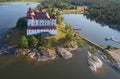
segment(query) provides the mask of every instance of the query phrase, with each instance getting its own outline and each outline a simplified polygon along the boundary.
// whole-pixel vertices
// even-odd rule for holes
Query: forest
[[[64,9],[74,9],[78,8],[75,6],[87,6],[88,8],[85,13],[86,16],[92,20],[94,20],[102,25],[108,25],[112,28],[119,30],[120,30],[120,8],[119,10],[120,6],[120,0],[44,0],[43,2],[42,0],[42,5],[46,8],[50,7]]]
[[[52,8],[67,9],[76,9],[78,5],[79,6],[87,6],[88,8],[84,14],[88,17],[86,18],[88,18],[92,20],[94,20],[104,26],[104,25],[108,25],[112,28],[119,30],[120,30],[120,8],[119,10],[120,6],[120,0],[0,0],[0,2],[9,1],[42,1],[40,5],[43,4],[41,5],[45,8]]]
[[[89,19],[94,20],[104,26],[105,25],[110,25],[108,26],[114,29],[120,30],[120,8],[119,10],[120,6],[120,1],[110,1],[108,2],[100,3],[92,4],[92,5],[88,7],[87,12],[86,10],[85,15],[88,17],[86,18],[91,18]]]

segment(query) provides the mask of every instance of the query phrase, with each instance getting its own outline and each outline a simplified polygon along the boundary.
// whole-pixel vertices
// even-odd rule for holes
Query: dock
[[[82,38],[82,39],[86,41],[91,45],[92,45],[101,50],[104,50],[105,52],[105,48],[104,48],[98,44],[93,42],[94,41],[92,41],[81,35],[77,32],[76,32],[78,36]]]
[[[111,40],[112,41],[120,44],[120,40],[116,39],[113,37],[109,37],[104,39],[107,41]]]
[[[104,51],[105,52],[109,54],[113,57],[113,61],[112,62],[107,62],[109,63],[118,70],[120,71],[120,63],[119,62],[120,62],[120,60],[118,61],[118,60],[120,57],[115,57],[120,55],[118,55],[118,53],[115,54],[112,52],[103,47],[93,42],[90,40],[79,34],[78,32],[77,33],[78,33],[78,36],[79,36],[90,44],[94,46],[100,50]],[[120,43],[120,41],[116,40],[116,39],[114,39],[113,38],[111,39],[111,38],[107,40],[111,40],[117,42],[117,43]],[[113,62],[113,61],[115,61]],[[116,63],[117,62],[117,63]]]
[[[79,30],[79,28],[75,27],[73,27],[73,30]]]

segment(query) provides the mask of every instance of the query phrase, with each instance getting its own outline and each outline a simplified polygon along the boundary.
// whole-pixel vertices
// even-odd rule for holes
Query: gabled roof
[[[46,12],[38,11],[40,12],[36,12],[35,15],[34,19],[50,19],[50,17],[48,13]]]
[[[43,12],[42,9],[39,10],[35,12],[31,9],[33,8],[29,8],[28,12],[27,13],[27,17],[30,19],[34,19],[45,20],[49,20],[50,18],[49,14],[47,13],[49,12]],[[51,16],[52,19],[56,19],[56,15],[54,13],[52,18]]]

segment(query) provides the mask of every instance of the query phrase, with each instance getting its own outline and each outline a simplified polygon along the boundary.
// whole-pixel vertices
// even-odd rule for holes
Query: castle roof
[[[50,19],[50,17],[48,13],[46,12],[38,11],[40,12],[36,12],[35,15],[35,17],[33,18],[38,19],[42,19],[40,20],[45,19]]]
[[[50,19],[49,13],[47,12],[43,12],[41,8],[35,12],[34,12],[32,8],[29,8],[28,13],[27,11],[27,15],[28,19],[35,19],[42,20],[46,20]],[[54,15],[50,18],[55,19],[56,19],[56,14],[53,14]]]

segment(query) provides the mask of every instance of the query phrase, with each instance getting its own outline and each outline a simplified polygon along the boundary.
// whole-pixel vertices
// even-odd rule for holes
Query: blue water
[[[82,14],[65,14],[63,15],[65,22],[66,22],[70,24],[74,27],[76,27],[80,29],[81,30],[78,30],[79,33],[85,37],[96,43],[104,45],[109,45],[113,46],[118,47],[120,48],[120,44],[117,43],[112,41],[105,41],[105,37],[111,37],[112,36],[117,39],[120,39],[120,31],[114,30],[116,29],[109,28],[109,26],[102,26],[98,23],[94,22],[96,21],[90,21],[92,20],[85,18],[87,17]]]
[[[35,8],[38,3],[33,3],[35,4],[31,3],[28,5],[26,4],[28,3],[15,3],[13,4],[1,5],[0,8],[0,35],[1,35],[7,30],[10,28],[14,27],[15,25],[16,27],[16,23],[19,18],[22,17],[26,16],[26,13],[29,7]]]
[[[96,73],[92,73],[88,66],[87,61],[86,51],[87,52],[84,48],[84,50],[78,50],[75,52],[74,53],[72,58],[67,60],[59,59],[57,59],[53,61],[41,63],[36,63],[31,60],[24,58],[26,57],[20,56],[10,55],[4,56],[0,56],[0,79],[120,79],[120,74],[109,66],[105,64],[104,65],[100,71],[101,72]],[[63,15],[65,21],[76,27],[82,29],[77,32],[79,32],[86,37],[90,39],[95,42],[104,44],[110,44],[106,42],[105,43],[104,38],[105,36],[109,36],[115,34],[115,35],[119,35],[119,32],[115,30],[111,29],[107,26],[103,27],[101,27],[101,25],[93,21],[88,20],[86,17],[81,14],[77,15],[73,14],[68,15],[69,14]],[[35,4],[30,4],[29,6],[24,3],[17,3],[13,4],[9,4],[0,6],[0,32],[1,36],[6,30],[15,26],[17,21],[20,17],[22,17],[26,16],[27,9],[31,6],[31,7],[35,7],[37,5]],[[115,43],[114,45],[119,46],[119,45]],[[109,43],[112,44],[112,42]],[[108,34],[103,34],[106,33]]]

